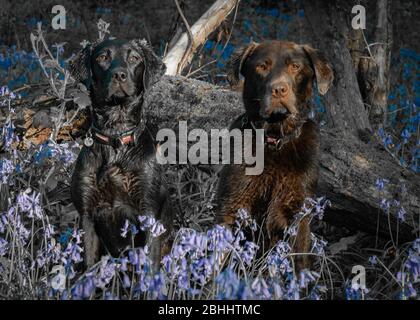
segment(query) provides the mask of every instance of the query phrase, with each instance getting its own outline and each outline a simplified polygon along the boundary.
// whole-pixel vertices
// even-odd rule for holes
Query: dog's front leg
[[[169,236],[171,224],[172,224],[171,217],[169,210],[166,210],[167,206],[163,204],[168,200],[162,198],[162,179],[163,171],[161,166],[156,162],[153,156],[149,161],[146,162],[144,176],[146,178],[143,196],[143,206],[145,214],[152,215],[157,221],[161,222],[166,230],[163,234],[156,237],[150,230],[147,236],[150,246],[150,255],[152,262],[152,267],[154,273],[159,271],[162,254],[162,247],[165,239]]]
[[[100,165],[100,157],[98,156],[90,149],[83,147],[78,157],[72,178],[71,187],[71,197],[81,219],[81,224],[84,231],[84,240],[85,262],[86,266],[90,267],[98,261],[100,244],[98,236],[95,229],[94,220],[94,211],[98,201],[98,192],[97,188],[96,175]]]
[[[89,268],[95,264],[99,259],[99,251],[100,245],[99,238],[96,232],[93,220],[90,216],[85,214],[81,217],[82,219],[82,227],[85,232],[84,237],[85,262],[85,265]]]

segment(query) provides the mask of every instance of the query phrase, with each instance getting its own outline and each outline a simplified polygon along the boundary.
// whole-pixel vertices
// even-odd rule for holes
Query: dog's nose
[[[117,81],[121,82],[125,82],[127,80],[127,76],[125,72],[121,71],[118,71],[114,73],[114,77]]]
[[[289,90],[289,85],[285,82],[277,82],[279,83],[275,83],[272,87],[272,96],[277,98],[280,97],[284,97],[288,94]]]

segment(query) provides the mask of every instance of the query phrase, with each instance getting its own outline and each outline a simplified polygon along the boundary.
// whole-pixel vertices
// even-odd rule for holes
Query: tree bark
[[[351,17],[351,12],[346,10],[347,5],[346,1],[338,0],[329,1],[317,0],[304,1],[304,9],[308,24],[307,30],[310,32],[314,47],[324,53],[333,66],[335,77],[334,83],[332,87],[323,99],[327,107],[326,110],[329,127],[338,128],[344,133],[356,133],[371,129],[368,116],[361,96],[351,55],[348,47],[347,38],[349,33],[347,20]]]
[[[376,4],[376,10],[377,22],[373,36],[370,42],[368,50],[365,50],[365,54],[360,60],[358,68],[359,82],[363,99],[369,108],[369,118],[373,127],[377,127],[384,124],[388,99],[389,85],[389,75],[391,55],[392,31],[392,24],[390,16],[391,4],[391,0],[378,0]]]

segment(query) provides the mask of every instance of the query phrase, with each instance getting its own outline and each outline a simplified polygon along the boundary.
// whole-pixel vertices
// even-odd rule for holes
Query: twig
[[[179,4],[178,0],[174,0],[175,3],[180,16],[187,30],[188,35],[189,39],[189,46],[187,50],[185,51],[183,56],[179,64],[178,63],[177,73],[180,73],[190,52],[191,52],[194,44],[194,37],[191,30],[190,26]]]

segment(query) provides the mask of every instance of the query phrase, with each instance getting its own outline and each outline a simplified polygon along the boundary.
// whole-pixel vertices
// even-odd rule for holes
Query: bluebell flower
[[[251,287],[252,289],[254,294],[259,298],[266,299],[271,299],[272,296],[270,292],[267,284],[265,280],[262,277],[258,277],[252,282]]]
[[[369,263],[373,265],[373,266],[378,264],[377,256],[375,255],[371,256],[369,258]]]
[[[385,186],[385,185],[389,183],[389,180],[387,179],[378,178],[376,181],[376,189],[379,191],[383,190]]]
[[[123,287],[125,288],[129,288],[131,285],[131,281],[127,274],[125,273],[123,273]]]
[[[311,233],[311,237],[312,245],[311,252],[313,252],[317,254],[318,255],[324,255],[325,253],[325,249],[328,243],[328,242],[316,236],[315,234]]]
[[[29,218],[33,218],[42,219],[43,215],[43,210],[41,206],[40,205],[40,194],[34,191],[30,194],[32,190],[28,188],[23,192],[19,193],[19,194],[16,199],[19,208],[23,213],[27,213]]]
[[[2,159],[0,159],[0,183],[7,184],[9,179],[9,175],[14,172],[14,166],[12,161],[8,159],[4,158]]]
[[[400,207],[398,210],[398,218],[402,221],[404,222],[406,218],[406,213],[405,209],[401,206]]]
[[[384,198],[382,198],[380,203],[380,207],[382,210],[387,212],[388,213],[389,213],[390,205],[391,204],[390,201]]]
[[[121,237],[126,238],[128,231],[129,226],[129,222],[126,218],[124,225],[121,229]]]
[[[311,271],[305,269],[305,270],[300,271],[299,276],[299,287],[302,289],[306,289],[310,283],[316,282],[319,278],[320,276],[317,272]]]
[[[1,237],[0,238],[0,257],[5,255],[8,251],[8,249],[9,245],[7,241]]]
[[[401,134],[401,136],[403,139],[403,143],[408,143],[409,139],[411,135],[409,131],[406,129],[404,129]]]
[[[150,230],[151,235],[155,238],[158,237],[166,231],[166,230],[163,225],[159,222],[157,222],[153,224]]]

